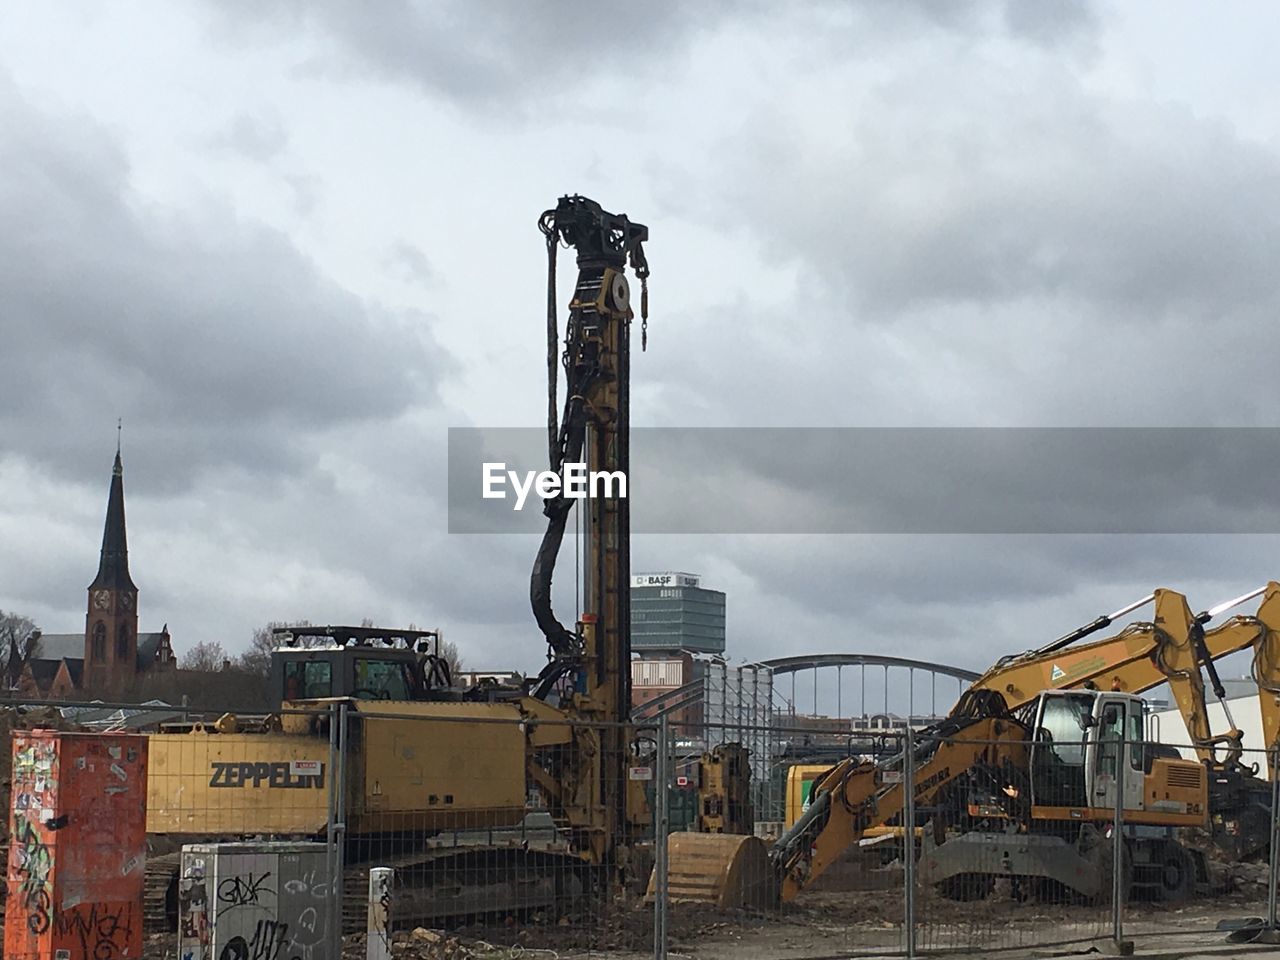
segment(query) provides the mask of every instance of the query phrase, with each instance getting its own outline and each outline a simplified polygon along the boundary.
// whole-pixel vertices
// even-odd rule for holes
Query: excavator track
[[[381,857],[348,866],[343,873],[342,925],[345,934],[366,929],[369,874],[371,866],[393,867],[396,879],[391,911],[395,927],[442,926],[484,918],[528,915],[538,911],[559,918],[579,908],[596,888],[600,869],[564,852],[518,847],[441,848],[392,857]],[[148,859],[145,883],[144,922],[148,933],[176,931],[180,854],[169,854]]]
[[[516,847],[450,848],[354,865],[344,871],[343,925],[345,933],[365,929],[370,866],[389,866],[396,869],[391,914],[395,927],[418,926],[438,927],[485,918],[529,915],[538,911],[558,918],[579,908],[595,886],[592,867],[576,857],[560,852]]]
[[[181,853],[172,853],[148,858],[145,866],[143,915],[145,933],[167,932],[177,930],[177,887],[181,863]]]

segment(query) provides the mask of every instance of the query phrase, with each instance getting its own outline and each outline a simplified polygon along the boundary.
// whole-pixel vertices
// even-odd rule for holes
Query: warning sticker
[[[635,781],[648,781],[653,779],[653,771],[652,767],[646,766],[635,766],[629,768],[629,779]]]

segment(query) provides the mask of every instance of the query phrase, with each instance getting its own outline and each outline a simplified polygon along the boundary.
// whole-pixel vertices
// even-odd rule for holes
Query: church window
[[[116,640],[116,651],[115,655],[117,660],[127,660],[129,655],[129,631],[127,626],[122,624],[119,628]]]
[[[106,658],[106,627],[104,623],[100,621],[94,625],[91,638],[91,660],[98,663],[105,662]]]

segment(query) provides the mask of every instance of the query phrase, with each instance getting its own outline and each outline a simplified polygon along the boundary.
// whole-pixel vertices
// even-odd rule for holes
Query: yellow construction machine
[[[1243,733],[1234,722],[1216,662],[1237,652],[1252,651],[1251,674],[1257,686],[1267,764],[1280,744],[1280,585],[1272,582],[1193,616],[1183,596],[1161,589],[1114,614],[1099,619],[1039,649],[1000,660],[964,694],[970,701],[996,694],[1009,710],[1017,710],[1041,689],[1106,689],[1141,694],[1167,683],[1200,762],[1208,772],[1213,835],[1215,846],[1230,859],[1248,859],[1268,847],[1270,785],[1256,777],[1262,763],[1243,763]],[[1153,622],[1136,622],[1110,638],[1076,646],[1076,641],[1111,624],[1116,618],[1151,601],[1156,605]],[[1217,735],[1210,729],[1204,673],[1230,727]],[[1259,596],[1263,598],[1254,616],[1239,615],[1210,630],[1205,626],[1225,611]],[[962,701],[956,709],[982,709]]]
[[[353,891],[362,883],[361,862],[391,862],[402,882],[416,885],[398,916],[416,920],[531,908],[620,879],[650,820],[630,727],[629,514],[625,490],[615,487],[583,500],[564,496],[562,491],[544,499],[547,527],[533,567],[530,594],[533,613],[550,649],[547,667],[519,690],[489,690],[473,701],[462,697],[417,646],[432,642],[429,634],[356,628],[325,628],[325,646],[278,650],[273,670],[281,711],[252,727],[230,716],[213,725],[152,738],[148,831],[158,843],[224,837],[323,835],[336,817],[327,802],[332,744],[339,743],[345,760],[340,805]],[[641,281],[641,319],[647,312],[646,227],[580,196],[565,196],[539,219],[549,260],[547,335],[550,470],[562,475],[570,465],[584,464],[588,475],[628,471],[630,330],[633,319],[627,265]],[[558,621],[551,604],[552,574],[573,506],[581,509],[585,558],[581,613],[571,628]],[[549,815],[543,844],[432,846],[429,839],[440,830],[481,831],[523,824],[532,794]],[[174,913],[177,858],[170,855],[150,863],[148,914],[153,919]],[[561,243],[576,251],[578,273],[563,339],[557,317],[554,259]],[[330,728],[334,703],[347,719],[340,738]],[[566,381],[562,415],[558,415],[557,371],[562,365]]]
[[[1127,831],[1125,847],[1132,884],[1162,898],[1187,896],[1204,872],[1201,854],[1181,842],[1179,828],[1206,828],[1237,856],[1266,843],[1265,807],[1255,802],[1259,782],[1241,763],[1241,731],[1213,735],[1209,728],[1201,668],[1207,669],[1218,697],[1224,696],[1213,662],[1230,653],[1253,648],[1268,749],[1276,750],[1280,714],[1280,585],[1274,582],[1195,617],[1181,594],[1164,589],[1035,650],[1003,659],[967,690],[945,721],[917,736],[910,766],[917,823],[925,821],[921,876],[956,898],[986,896],[998,875],[1017,878],[1044,894],[1100,895],[1110,866],[1102,834],[1119,798]],[[768,869],[751,871],[735,861],[760,856],[742,839],[674,833],[669,849],[671,895],[723,904],[792,900],[853,846],[903,821],[904,754],[879,764],[849,757],[813,780],[804,811],[768,853]],[[1182,760],[1174,749],[1125,747],[1121,744],[1146,743],[1141,693],[1168,682],[1191,734],[1201,762]],[[1076,642],[1153,601],[1153,620],[1132,624],[1113,637],[1082,645]],[[1219,612],[1263,593],[1256,616],[1238,616],[1210,631],[1203,627]]]
[[[754,829],[754,819],[750,796],[750,752],[739,743],[727,743],[716,746],[701,756],[698,765],[696,832],[716,834],[751,835]]]

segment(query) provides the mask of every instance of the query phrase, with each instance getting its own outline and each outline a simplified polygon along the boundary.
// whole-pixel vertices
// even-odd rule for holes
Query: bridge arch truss
[[[786,697],[788,684],[781,677],[790,673],[790,710],[798,713],[807,693],[812,692],[811,715],[817,715],[835,707],[835,718],[904,715],[911,717],[937,717],[945,714],[964,689],[980,676],[979,672],[941,663],[887,655],[851,653],[827,653],[784,657],[761,661],[774,675],[774,691]],[[796,679],[805,673],[813,676],[802,687]],[[847,686],[845,671],[856,677],[856,685]],[[924,690],[920,690],[919,674],[927,677]],[[868,667],[872,670],[870,696],[868,692]],[[928,703],[928,712],[916,709]]]

